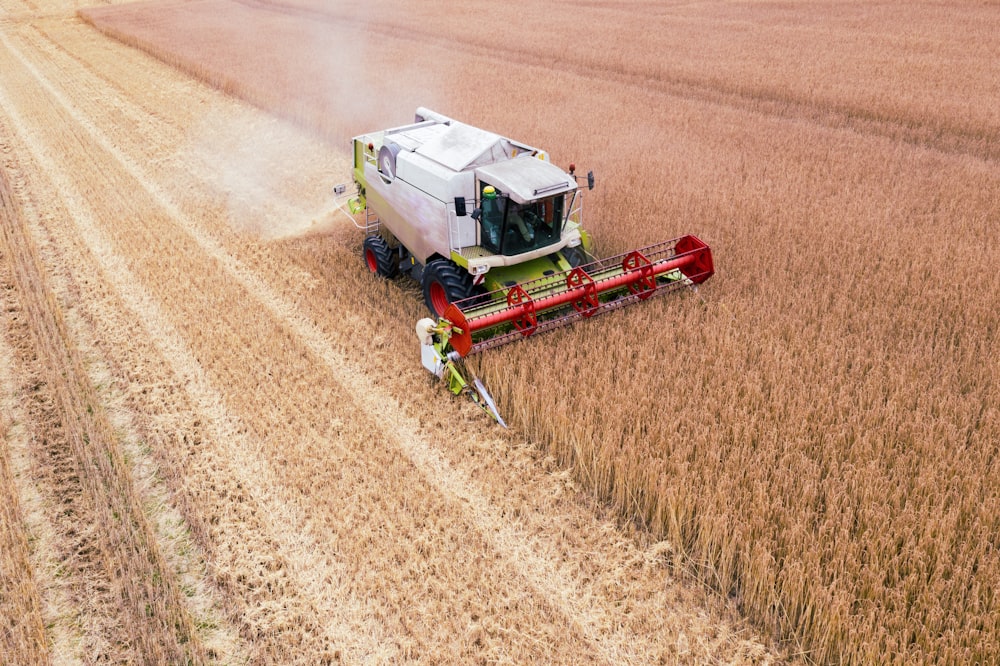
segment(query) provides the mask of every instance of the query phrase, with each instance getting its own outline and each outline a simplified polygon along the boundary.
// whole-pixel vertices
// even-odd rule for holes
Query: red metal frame
[[[505,320],[510,322],[526,337],[531,335],[537,327],[537,318],[534,301],[521,285],[516,285],[507,293],[507,302],[510,309],[505,312],[511,316]]]
[[[627,287],[631,293],[638,295],[643,300],[654,294],[656,287],[656,274],[650,261],[638,249],[626,255],[622,263],[623,271],[628,274],[638,273],[636,280],[628,283]]]
[[[600,305],[597,287],[592,277],[581,267],[575,267],[569,274],[566,281],[568,289],[572,291],[583,288],[583,297],[572,302],[573,308],[584,317],[590,317],[596,313]]]
[[[538,331],[565,325],[575,319],[613,310],[682,286],[688,282],[698,284],[708,279],[714,271],[710,247],[695,236],[685,236],[575,268],[565,273],[565,288],[557,289],[560,275],[548,276],[516,285],[504,294],[503,290],[492,293],[487,301],[481,297],[456,302],[449,305],[443,316],[454,326],[450,344],[463,357],[470,353],[502,344],[518,337],[527,337]],[[473,334],[509,324],[515,329],[478,342],[473,342]],[[657,278],[679,269],[685,279],[660,282]],[[601,303],[599,297],[610,292],[621,292],[621,297]],[[508,307],[497,310],[492,309],[497,301],[505,297]],[[553,317],[540,321],[538,316],[553,312]]]

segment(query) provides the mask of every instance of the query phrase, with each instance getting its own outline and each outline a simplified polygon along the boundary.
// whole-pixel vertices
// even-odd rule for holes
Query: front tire
[[[387,278],[395,277],[399,269],[394,252],[388,245],[384,239],[379,236],[372,236],[365,239],[363,247],[363,254],[366,265],[370,272],[379,276]]]
[[[431,312],[440,319],[449,303],[469,297],[472,293],[473,287],[472,276],[452,262],[447,260],[440,259],[429,262],[425,267],[422,276],[422,283],[425,302]]]

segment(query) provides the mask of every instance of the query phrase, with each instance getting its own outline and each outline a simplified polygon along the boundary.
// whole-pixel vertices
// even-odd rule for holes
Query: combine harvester
[[[435,319],[423,318],[416,325],[425,368],[448,381],[453,394],[465,392],[502,425],[503,421],[485,387],[460,362],[467,355],[612,310],[682,286],[702,283],[714,273],[710,247],[691,234],[605,259],[593,260],[589,235],[581,227],[582,199],[573,164],[567,173],[550,162],[547,152],[450,119],[426,108],[418,108],[414,124],[364,134],[353,139],[354,175],[358,195],[349,202],[351,214],[364,213],[364,259],[371,272],[389,279],[404,271],[422,285],[424,298]],[[588,188],[594,188],[593,172],[587,174]]]

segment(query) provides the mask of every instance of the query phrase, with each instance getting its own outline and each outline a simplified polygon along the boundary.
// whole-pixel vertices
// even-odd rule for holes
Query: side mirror
[[[476,208],[472,211],[471,215],[472,219],[478,222],[481,218],[482,214],[482,212],[481,208]]]
[[[588,189],[593,190],[595,183],[594,171],[589,171],[587,175]]]
[[[467,215],[466,205],[466,201],[464,197],[456,196],[454,200],[456,216],[463,217]]]

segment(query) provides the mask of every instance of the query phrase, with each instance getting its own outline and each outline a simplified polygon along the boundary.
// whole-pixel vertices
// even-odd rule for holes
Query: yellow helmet
[[[494,187],[488,184],[483,190],[483,198],[496,198],[496,191]]]

